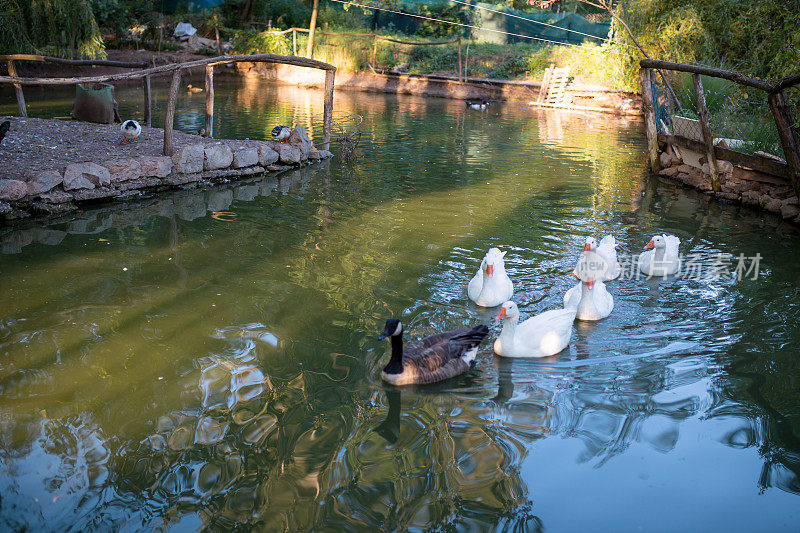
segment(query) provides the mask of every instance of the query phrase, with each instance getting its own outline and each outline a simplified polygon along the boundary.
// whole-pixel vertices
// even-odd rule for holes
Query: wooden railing
[[[182,71],[205,66],[206,113],[205,118],[206,132],[211,136],[213,129],[213,120],[214,110],[213,67],[217,65],[241,62],[258,62],[287,64],[325,70],[325,90],[323,114],[323,133],[322,148],[329,148],[332,117],[334,82],[336,67],[327,63],[301,57],[270,54],[257,54],[255,55],[232,55],[209,58],[182,63],[171,64],[130,72],[98,76],[90,76],[66,78],[25,78],[14,76],[0,76],[0,82],[17,86],[32,85],[70,85],[80,83],[105,82],[142,78],[146,80],[146,93],[145,100],[146,122],[149,122],[149,76],[171,71],[172,75],[164,125],[164,155],[172,155],[174,150],[173,135],[175,109]]]
[[[726,79],[735,83],[766,92],[769,107],[775,123],[786,162],[786,171],[774,170],[781,164],[774,162],[767,162],[765,166],[788,178],[796,193],[800,196],[800,135],[793,124],[784,90],[800,83],[800,75],[784,78],[774,84],[754,79],[737,72],[695,65],[648,59],[642,59],[640,63],[640,75],[650,162],[652,170],[657,173],[660,169],[660,163],[658,151],[658,130],[655,113],[655,105],[652,89],[652,70],[657,69],[691,73],[697,100],[697,107],[702,137],[702,143],[708,161],[712,185],[716,192],[721,189],[716,155],[723,151],[727,159],[738,159],[748,166],[753,166],[759,158],[738,153],[714,145],[701,75]]]
[[[13,54],[9,55],[0,55],[0,61],[5,61],[7,65],[9,77],[17,77],[15,61],[20,61],[43,62],[75,66],[106,66],[124,68],[136,68],[143,69],[151,66],[146,62],[126,62],[102,60],[77,60],[26,54]],[[151,122],[150,111],[151,100],[150,85],[150,79],[148,75],[143,78],[144,121],[149,127]],[[14,88],[20,114],[23,117],[27,117],[27,109],[21,83],[13,83]]]

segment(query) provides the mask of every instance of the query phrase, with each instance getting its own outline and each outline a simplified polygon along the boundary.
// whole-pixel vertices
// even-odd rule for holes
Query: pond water
[[[517,104],[493,105],[485,112],[467,111],[459,101],[337,92],[336,117],[355,112],[365,117],[358,159],[350,165],[335,160],[273,177],[189,190],[92,209],[45,223],[31,221],[0,228],[0,497],[0,522],[5,528],[41,530],[244,529],[637,530],[714,529],[796,531],[800,520],[799,231],[771,216],[710,202],[702,195],[647,175],[641,124],[603,117],[532,111]],[[401,317],[410,338],[481,322],[491,324],[490,342],[500,331],[492,310],[477,309],[466,297],[466,286],[489,246],[502,247],[523,316],[559,307],[585,236],[615,234],[623,253],[638,253],[655,233],[679,235],[682,251],[703,267],[700,275],[651,280],[628,278],[608,283],[617,305],[609,318],[596,323],[577,323],[569,349],[542,360],[499,360],[485,341],[473,370],[434,386],[398,389],[382,385],[379,375],[390,348],[376,339],[387,317]],[[218,136],[263,138],[276,122],[304,125],[319,137],[323,94],[251,80],[217,81]],[[41,93],[27,93],[32,116],[67,115],[72,91]],[[192,132],[202,125],[203,94],[181,96],[177,127]],[[731,279],[740,255],[760,258],[757,279]],[[123,118],[138,116],[139,91],[118,89]],[[1,113],[14,113],[13,97],[3,91]],[[156,109],[163,109],[165,87],[156,86]]]

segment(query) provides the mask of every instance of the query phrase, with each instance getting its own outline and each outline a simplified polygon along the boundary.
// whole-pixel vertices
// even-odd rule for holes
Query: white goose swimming
[[[580,280],[578,284],[567,291],[564,296],[564,307],[575,311],[577,319],[587,321],[596,321],[608,317],[614,308],[613,296],[607,291],[603,282],[599,279],[606,270],[605,261],[597,253],[590,251],[583,251],[573,274]],[[597,264],[605,265],[598,269]]]
[[[479,306],[492,307],[499,305],[510,299],[513,294],[513,284],[506,272],[503,258],[507,252],[502,252],[497,248],[491,248],[486,254],[482,261],[479,269],[468,285],[468,297]]]
[[[617,256],[616,248],[618,245],[616,242],[615,237],[611,235],[607,235],[601,239],[599,245],[593,237],[587,238],[583,251],[594,251],[605,260],[608,266],[607,270],[603,276],[603,281],[609,281],[615,279],[619,276],[621,271]]]
[[[680,239],[672,235],[663,234],[654,236],[645,247],[650,250],[641,253],[638,260],[638,265],[641,273],[650,276],[663,276],[676,274],[680,268],[679,251]]]
[[[554,355],[560,352],[568,346],[575,317],[575,309],[560,309],[548,311],[530,318],[518,325],[519,311],[517,305],[512,301],[506,301],[501,308],[496,319],[503,319],[503,327],[499,337],[495,340],[494,347],[495,354],[505,357],[544,357]]]

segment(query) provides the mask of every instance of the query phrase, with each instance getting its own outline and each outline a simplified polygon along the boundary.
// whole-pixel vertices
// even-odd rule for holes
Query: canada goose
[[[274,139],[280,142],[282,142],[289,138],[291,134],[291,129],[287,126],[283,125],[279,125],[274,127],[271,133]]]
[[[391,337],[392,357],[381,373],[382,380],[394,385],[423,384],[433,383],[459,375],[470,368],[476,357],[478,346],[488,333],[488,327],[484,325],[444,332],[421,339],[404,348],[402,340],[403,326],[399,319],[386,320],[385,328],[379,339]]]
[[[121,130],[123,134],[123,144],[127,143],[136,142],[137,138],[141,133],[142,129],[140,125],[137,121],[133,120],[127,120],[121,124]]]

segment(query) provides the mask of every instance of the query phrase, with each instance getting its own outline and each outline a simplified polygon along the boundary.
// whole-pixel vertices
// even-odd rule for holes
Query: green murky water
[[[7,529],[58,530],[227,529],[438,530],[795,530],[800,522],[800,407],[798,230],[770,216],[708,202],[703,196],[646,176],[641,126],[610,119],[526,110],[514,104],[492,106],[484,113],[466,111],[460,101],[343,93],[336,95],[336,114],[364,114],[361,156],[352,167],[333,161],[275,177],[189,190],[84,211],[46,224],[30,222],[0,228],[0,523]],[[402,317],[411,338],[492,319],[493,312],[479,310],[466,299],[465,287],[487,248],[501,246],[525,316],[559,306],[585,235],[615,234],[624,252],[638,252],[655,232],[673,232],[706,268],[719,253],[736,265],[737,256],[762,254],[758,279],[624,279],[608,284],[617,306],[606,321],[577,325],[568,351],[544,360],[499,360],[485,343],[471,372],[438,385],[400,391],[380,384],[379,374],[389,348],[375,339],[387,316]],[[322,94],[248,80],[217,84],[219,136],[262,138],[277,121],[306,126],[319,136]],[[194,132],[202,123],[203,94],[181,96],[177,126]],[[45,93],[27,92],[32,116],[67,115],[71,90],[45,105],[36,103]],[[138,114],[139,92],[118,90],[123,118]],[[12,95],[3,91],[0,113],[14,112]]]

